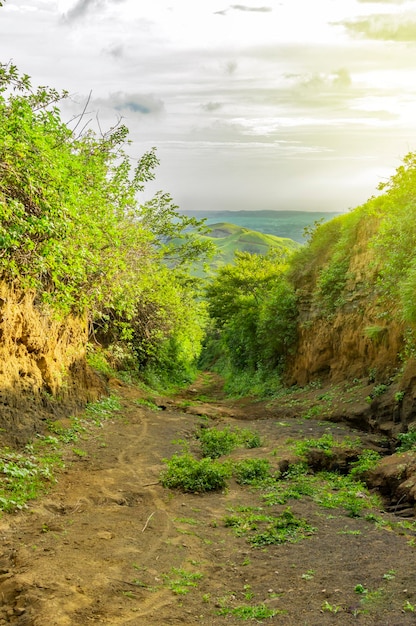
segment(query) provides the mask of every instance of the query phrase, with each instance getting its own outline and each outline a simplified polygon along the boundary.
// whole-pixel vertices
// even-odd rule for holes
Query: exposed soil
[[[416,623],[416,572],[414,567],[416,530],[398,526],[399,516],[377,509],[374,514],[391,523],[383,526],[359,517],[349,517],[344,509],[324,509],[307,496],[288,502],[294,514],[307,520],[316,530],[300,542],[255,548],[224,525],[224,517],[239,506],[261,507],[265,514],[279,515],[288,505],[266,506],[259,492],[231,481],[225,492],[190,494],[167,490],[159,482],[160,473],[165,466],[162,460],[183,449],[178,440],[187,440],[193,450],[195,429],[203,424],[248,427],[260,433],[263,447],[235,452],[233,458],[259,457],[269,459],[276,467],[291,458],[286,440],[318,437],[330,431],[334,436],[357,435],[349,426],[293,417],[280,406],[223,399],[218,381],[205,375],[196,384],[175,399],[156,399],[165,410],[156,411],[137,404],[144,392],[124,385],[117,389],[124,405],[120,415],[96,428],[92,435],[76,444],[86,455],[73,454],[54,489],[15,516],[2,516],[0,527],[3,544],[0,562],[0,623],[27,626],[141,625],[196,624],[219,625],[243,623],[235,614],[219,615],[220,609],[263,605],[281,612],[263,623],[302,626],[365,624],[397,626]],[[362,434],[365,447],[377,447],[380,442],[376,435]],[[196,586],[185,586],[183,572],[203,576],[187,580]],[[356,585],[362,585],[364,593],[356,592]],[[182,588],[173,582],[182,577]]]

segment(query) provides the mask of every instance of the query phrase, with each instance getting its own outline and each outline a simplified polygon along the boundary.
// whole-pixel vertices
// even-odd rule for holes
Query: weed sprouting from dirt
[[[203,574],[198,572],[189,572],[182,568],[175,568],[174,566],[168,574],[163,575],[163,579],[165,580],[168,587],[175,595],[186,595],[193,588],[197,588],[197,582],[203,578]]]
[[[286,611],[271,609],[264,604],[263,604],[253,606],[249,605],[241,605],[234,608],[230,608],[224,607],[218,610],[218,615],[226,616],[230,615],[241,620],[260,620],[269,619],[277,615],[282,615],[286,613]]]
[[[224,524],[228,527],[232,527],[237,536],[246,536],[249,543],[255,547],[261,547],[274,544],[293,543],[305,538],[317,530],[307,523],[304,519],[298,518],[293,514],[290,508],[286,508],[280,515],[276,516],[249,513],[240,515],[228,516],[224,517]]]
[[[359,439],[352,439],[347,437],[340,441],[335,439],[333,435],[329,433],[325,433],[321,438],[311,439],[306,439],[302,441],[298,441],[293,444],[293,448],[297,455],[304,458],[308,451],[315,449],[321,450],[330,457],[333,453],[334,448],[348,449],[352,449],[361,444],[360,443]]]

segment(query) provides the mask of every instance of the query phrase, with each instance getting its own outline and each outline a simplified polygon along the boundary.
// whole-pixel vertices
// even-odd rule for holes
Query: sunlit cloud
[[[403,42],[416,42],[416,12],[399,15],[393,15],[379,14],[361,18],[339,22],[338,25],[344,26],[349,33],[354,35],[376,40]]]

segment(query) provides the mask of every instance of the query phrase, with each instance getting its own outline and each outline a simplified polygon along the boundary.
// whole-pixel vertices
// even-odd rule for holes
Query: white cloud
[[[73,99],[65,104],[65,120],[81,112],[89,92],[93,91],[88,109],[92,125],[98,113],[101,125],[113,125],[121,116],[130,129],[134,157],[155,144],[162,163],[154,186],[171,192],[184,208],[266,208],[322,208],[341,211],[371,196],[380,178],[416,145],[414,44],[355,38],[344,25],[358,19],[374,24],[374,15],[400,15],[400,2],[388,2],[316,0],[313,4],[300,0],[281,0],[277,4],[261,0],[233,4],[219,0],[159,0],[150,4],[129,0],[10,0],[0,11],[0,60],[12,60],[37,83],[70,90]]]

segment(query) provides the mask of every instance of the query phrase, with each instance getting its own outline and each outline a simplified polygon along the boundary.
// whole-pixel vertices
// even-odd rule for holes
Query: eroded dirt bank
[[[292,442],[328,434],[338,439],[363,437],[363,447],[381,448],[380,436],[362,435],[345,426],[315,419],[291,417],[289,402],[285,410],[280,406],[218,400],[212,401],[212,379],[205,377],[179,398],[157,400],[165,409],[156,411],[138,404],[144,394],[130,387],[119,387],[123,408],[115,418],[94,429],[92,437],[76,442],[76,453],[68,450],[68,463],[51,492],[17,515],[1,517],[2,546],[0,564],[0,623],[27,626],[82,626],[90,624],[161,626],[169,624],[244,624],[234,611],[246,607],[264,607],[276,615],[256,623],[319,626],[323,624],[375,624],[397,626],[415,623],[416,590],[414,565],[416,528],[411,519],[387,513],[372,503],[370,494],[358,494],[365,506],[355,518],[344,506],[326,507],[309,493],[272,504],[263,498],[263,492],[230,480],[225,490],[203,495],[166,490],[159,481],[164,459],[183,449],[185,440],[191,451],[196,451],[195,430],[205,426],[250,428],[260,433],[262,446],[252,450],[238,450],[229,455],[231,459],[254,458],[268,459],[276,470],[293,460]],[[248,539],[265,526],[258,516],[280,516],[288,507],[295,516],[306,521],[312,530],[297,542],[255,547]],[[238,533],[224,521],[227,516],[235,516],[245,522]]]
[[[0,280],[0,424],[2,444],[21,446],[42,430],[42,421],[48,418],[62,416],[85,407],[86,402],[95,400],[105,391],[101,380],[88,368],[85,357],[88,332],[86,319],[69,316],[61,319],[38,302],[38,295],[34,291],[17,289],[12,284]]]

